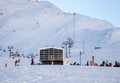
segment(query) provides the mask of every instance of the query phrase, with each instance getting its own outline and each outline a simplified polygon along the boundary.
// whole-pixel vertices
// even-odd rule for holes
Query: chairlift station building
[[[70,64],[70,60],[69,59],[65,59],[64,56],[64,49],[63,48],[51,47],[46,47],[44,48],[40,48],[39,53],[39,61],[41,61],[43,65],[69,65]]]

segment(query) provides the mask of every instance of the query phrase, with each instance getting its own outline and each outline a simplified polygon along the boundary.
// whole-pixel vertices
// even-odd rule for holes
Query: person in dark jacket
[[[35,64],[34,63],[34,58],[32,57],[31,61],[31,65]]]
[[[17,66],[17,62],[19,61],[15,60],[15,66]]]

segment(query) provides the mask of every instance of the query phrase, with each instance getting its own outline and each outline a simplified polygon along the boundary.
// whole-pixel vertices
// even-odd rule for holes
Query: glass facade
[[[63,61],[63,49],[53,48],[47,48],[45,49],[41,49],[40,52],[40,61]]]

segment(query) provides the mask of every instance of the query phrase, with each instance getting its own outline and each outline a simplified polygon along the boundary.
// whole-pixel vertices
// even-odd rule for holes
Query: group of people
[[[111,66],[116,67],[120,67],[120,62],[115,61],[115,65],[111,65],[113,64],[110,62],[109,63],[107,59],[106,61],[104,61],[99,65],[97,64],[96,62],[94,66],[100,66],[113,67]],[[80,64],[76,62],[75,62],[72,64],[69,65],[78,65],[79,67]],[[85,66],[91,66],[89,63],[89,62],[88,60]]]
[[[109,63],[107,59],[105,63],[105,61],[101,62],[103,63],[99,65],[101,66],[107,66],[112,67],[112,63]]]
[[[106,62],[104,61],[102,62],[102,64],[99,65],[99,66],[108,66],[108,67],[112,67],[112,63],[109,63],[107,59]],[[120,67],[120,62],[115,61],[115,65],[113,65],[113,67]],[[15,66],[19,66],[19,64],[18,63],[20,63],[20,59],[17,60],[15,60]],[[31,65],[35,65],[35,63],[34,63],[34,57],[31,57]],[[70,64],[70,65],[80,65],[80,64],[75,62],[73,64]],[[7,67],[7,60],[5,60],[5,67]],[[86,66],[89,66],[89,61],[88,60]],[[98,66],[98,65],[97,66]]]
[[[15,61],[15,66],[19,66],[18,62],[19,63],[20,63],[20,59],[16,60]],[[34,65],[34,57],[31,57],[31,65]]]
[[[15,66],[19,66],[20,60],[20,59],[14,61]],[[31,57],[31,65],[32,65],[36,64],[34,62],[34,57]],[[5,65],[3,66],[7,67],[8,66],[7,61],[6,59],[5,61]],[[13,59],[14,59],[14,58],[13,57]]]
[[[103,61],[101,65],[100,63],[100,66],[107,66],[112,67],[112,64],[113,63],[108,63],[108,60],[105,61],[107,62]],[[115,61],[115,65],[113,65],[113,67],[120,67],[120,62]]]

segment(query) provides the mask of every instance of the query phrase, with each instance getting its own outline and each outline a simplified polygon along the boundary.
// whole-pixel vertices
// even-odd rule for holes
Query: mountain
[[[74,60],[78,59],[80,49],[82,52],[83,50],[83,42],[85,42],[85,47],[84,47],[86,58],[84,55],[83,57],[83,61],[85,61],[90,60],[90,59],[92,55],[96,55],[96,58],[100,60],[101,62],[101,60],[109,58],[111,61],[118,60],[119,55],[119,51],[120,43],[119,44],[120,38],[120,28],[115,27],[110,23],[104,20],[101,20],[87,16],[82,15],[75,13],[68,13],[64,12],[58,8],[53,4],[47,1],[27,0],[2,0],[0,4],[0,47],[7,50],[8,45],[9,46],[13,46],[14,47],[13,51],[17,51],[20,53],[33,53],[37,54],[39,48],[46,46],[57,46],[61,47],[62,46],[62,42],[66,40],[69,36],[73,38],[75,43],[73,49],[70,51],[72,51],[71,58]],[[94,46],[95,47],[97,47],[95,46],[100,46],[103,48],[95,52]],[[114,55],[118,56],[116,57],[112,56]],[[104,58],[103,56],[99,55],[104,55]],[[111,56],[111,58],[108,57]],[[114,57],[115,59],[112,58]]]

